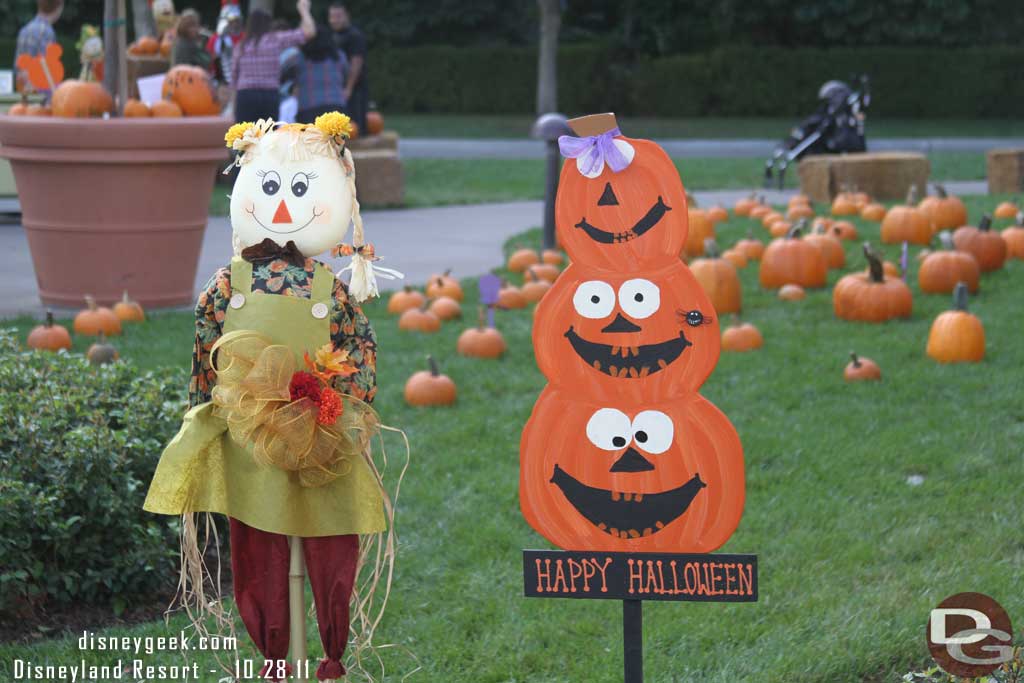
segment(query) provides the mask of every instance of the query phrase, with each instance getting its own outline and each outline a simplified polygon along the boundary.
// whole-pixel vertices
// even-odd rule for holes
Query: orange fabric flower
[[[333,424],[343,412],[343,404],[340,395],[332,389],[328,388],[324,388],[321,392],[319,402],[318,400],[319,410],[317,420],[320,424],[329,425]]]

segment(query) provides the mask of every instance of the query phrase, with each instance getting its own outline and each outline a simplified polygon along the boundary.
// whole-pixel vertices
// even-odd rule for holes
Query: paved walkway
[[[541,141],[516,139],[486,139],[402,138],[399,143],[401,155],[406,158],[543,158],[546,146]],[[782,139],[777,139],[666,139],[657,141],[672,157],[769,157]],[[923,153],[936,152],[983,152],[995,148],[1024,146],[1023,138],[877,138],[869,140],[869,151],[918,151]]]
[[[406,283],[423,284],[431,274],[450,268],[456,276],[467,277],[485,273],[502,262],[501,246],[511,236],[542,223],[542,201],[515,202],[417,209],[376,210],[363,212],[369,238],[386,261],[382,264],[406,273]],[[39,315],[41,310],[33,268],[24,231],[19,224],[0,225],[0,248],[8,284],[0,301],[0,319],[24,313]],[[197,291],[217,268],[228,262],[231,256],[230,222],[224,217],[212,217],[206,230],[195,287]],[[694,192],[695,198],[702,207],[718,203],[730,207],[749,192],[744,190]],[[977,194],[986,192],[985,182],[950,182],[946,186],[956,194]],[[765,191],[769,203],[783,203],[794,191]],[[402,284],[381,280],[382,289],[394,288]],[[6,201],[0,211],[15,208]],[[344,261],[338,260],[334,265],[339,269]]]

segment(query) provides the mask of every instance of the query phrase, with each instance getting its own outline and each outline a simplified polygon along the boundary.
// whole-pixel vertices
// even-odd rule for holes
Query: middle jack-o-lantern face
[[[522,435],[520,501],[525,518],[536,530],[560,547],[573,550],[708,552],[720,546],[736,528],[742,512],[745,489],[742,450],[736,431],[721,412],[696,393],[660,402],[622,402],[619,397],[581,399],[549,386],[542,394]]]
[[[533,340],[538,366],[552,384],[582,395],[616,395],[636,399],[668,396],[684,390],[696,390],[711,372],[720,354],[719,324],[711,303],[690,270],[678,260],[662,269],[627,275],[595,270],[577,263],[568,266],[536,310]]]
[[[636,152],[627,167],[615,173],[607,163],[602,173],[594,178],[585,177],[571,159],[563,165],[556,202],[556,226],[559,241],[569,254],[572,261],[606,269],[627,270],[663,265],[677,258],[686,241],[688,222],[686,194],[674,163],[658,145],[650,141],[621,137]]]

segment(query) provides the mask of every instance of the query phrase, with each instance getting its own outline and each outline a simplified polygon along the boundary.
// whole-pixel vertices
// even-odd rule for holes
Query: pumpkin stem
[[[719,249],[716,241],[712,238],[709,237],[704,239],[704,249],[705,253],[709,258],[714,259],[719,258]]]
[[[802,218],[788,230],[785,236],[786,239],[793,239],[800,238],[801,235],[806,226],[807,222],[805,218]]]
[[[863,243],[863,252],[869,264],[870,278],[872,282],[880,283],[884,282],[884,270],[882,261],[878,253],[873,250],[869,242]]]
[[[432,355],[427,355],[426,359],[429,367],[430,372],[433,377],[439,376],[440,372],[439,367],[436,361]]]
[[[403,288],[406,294],[411,294],[413,290],[413,289],[411,285],[405,285]]]
[[[1018,211],[1015,218],[1017,225],[1024,226],[1024,211]]]
[[[97,307],[96,301],[92,295],[86,294],[88,295],[83,296],[87,306],[91,311],[96,311]]]
[[[131,299],[129,297],[127,290],[123,290],[122,302],[126,304],[128,304],[132,303]]]
[[[964,282],[960,281],[955,286],[953,294],[953,299],[954,309],[960,311],[968,311],[968,290],[967,286]]]
[[[984,214],[979,222],[978,228],[980,232],[981,231],[985,232],[990,230],[992,222],[992,217],[988,214]]]
[[[855,368],[860,368],[862,365],[858,356],[853,350],[849,353],[852,363]]]
[[[450,267],[443,272],[443,276],[449,276],[452,271],[452,270]]]
[[[46,311],[46,315],[45,319],[44,326],[48,328],[53,327],[54,323],[55,325],[54,316],[52,310],[48,309]]]
[[[485,307],[481,304],[478,308],[478,325],[481,330],[486,329],[486,320]]]
[[[935,183],[934,186],[937,193],[940,198],[944,199],[948,197],[947,191],[943,184]]]
[[[918,199],[917,195],[918,191],[916,184],[911,184],[908,190],[906,197],[906,205],[910,207],[916,206]]]

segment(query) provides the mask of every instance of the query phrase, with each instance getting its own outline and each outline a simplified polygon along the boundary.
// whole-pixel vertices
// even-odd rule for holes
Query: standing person
[[[177,22],[171,56],[171,65],[188,65],[197,66],[205,69],[209,68],[211,59],[209,53],[205,50],[201,35],[201,26],[200,15],[193,9],[187,9],[182,12]]]
[[[215,34],[210,37],[207,43],[206,48],[211,57],[211,75],[220,86],[230,85],[230,81],[233,52],[244,38],[242,15],[238,4],[232,0],[222,0],[222,7],[219,15]]]
[[[236,90],[234,107],[235,119],[239,122],[273,119],[278,115],[279,105],[280,66],[279,59],[281,52],[289,47],[302,45],[316,34],[316,27],[310,12],[310,0],[298,0],[296,7],[300,16],[300,27],[292,30],[280,31],[271,31],[271,15],[260,9],[252,10],[246,28],[246,37],[237,48],[233,59],[231,80]]]
[[[51,43],[57,42],[53,26],[61,16],[64,5],[63,0],[37,0],[37,12],[33,19],[20,29],[17,36],[15,55],[15,63],[21,54],[27,54],[31,56],[37,56],[45,53],[46,47]],[[17,74],[18,90],[23,90],[27,84],[27,78],[23,72],[15,66],[15,70]]]
[[[334,34],[337,46],[346,56],[349,66],[344,92],[346,104],[345,111],[357,125],[359,132],[366,133],[366,116],[369,105],[369,97],[366,58],[367,52],[367,41],[362,31],[352,24],[350,15],[345,5],[340,2],[334,2],[328,8],[328,23]]]
[[[320,26],[314,38],[301,47],[301,52],[296,63],[296,79],[298,105],[297,122],[314,122],[317,116],[332,111],[344,109],[346,104],[345,87],[345,76],[347,69],[347,61],[344,54],[337,48],[330,31]]]

